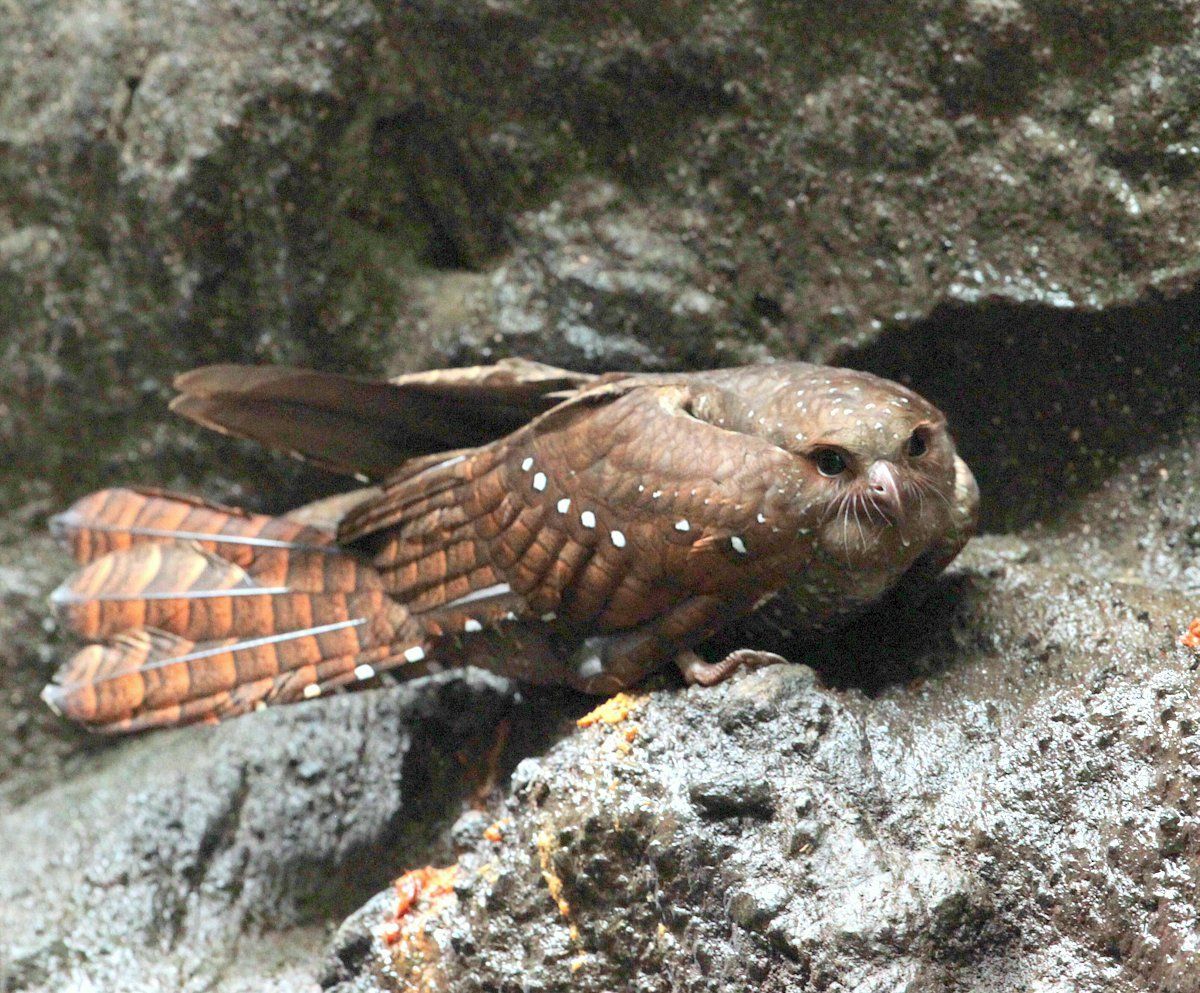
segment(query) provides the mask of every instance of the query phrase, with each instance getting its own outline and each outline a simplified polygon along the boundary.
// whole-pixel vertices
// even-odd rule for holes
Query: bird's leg
[[[686,682],[690,685],[713,686],[728,679],[740,668],[754,669],[770,665],[786,663],[788,660],[774,653],[745,648],[733,651],[720,661],[715,663],[706,662],[692,650],[684,650],[678,654],[675,661]]]

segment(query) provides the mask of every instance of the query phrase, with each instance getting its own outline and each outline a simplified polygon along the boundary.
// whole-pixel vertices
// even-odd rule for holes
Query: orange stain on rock
[[[641,705],[645,698],[622,692],[617,694],[577,720],[577,727],[586,728],[598,723],[615,724],[622,722]]]
[[[1200,649],[1200,616],[1191,622],[1186,631],[1180,638],[1180,644],[1191,649]]]
[[[419,901],[429,904],[429,910],[438,899],[453,893],[453,887],[459,867],[455,864],[441,868],[428,866],[412,870],[397,879],[393,885],[397,898],[392,920],[385,924],[381,934],[389,945],[399,940],[403,927],[401,923]]]

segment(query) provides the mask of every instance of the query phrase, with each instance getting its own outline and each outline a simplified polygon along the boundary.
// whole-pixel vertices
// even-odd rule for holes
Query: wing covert
[[[786,510],[788,492],[798,492],[804,481],[795,458],[761,438],[724,429],[692,415],[686,377],[644,378],[612,381],[584,391],[507,438],[386,484],[381,498],[348,521],[342,539],[370,543],[388,591],[413,611],[453,630],[468,623],[488,623],[498,616],[553,620],[590,631],[623,631],[644,625],[699,597],[716,608],[748,609],[769,584],[784,581],[777,568],[791,542]]]

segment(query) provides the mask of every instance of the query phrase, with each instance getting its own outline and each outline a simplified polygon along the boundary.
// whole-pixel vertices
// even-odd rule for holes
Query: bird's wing
[[[172,410],[208,428],[294,454],[330,470],[374,480],[385,476],[410,457],[483,444],[517,429],[576,390],[587,387],[595,377],[520,359],[509,359],[493,365],[407,374],[388,381],[279,366],[213,365],[178,376]]]
[[[363,503],[344,520],[338,539],[370,550],[387,589],[414,614],[446,631],[469,631],[516,616],[555,620],[592,632],[629,630],[660,618],[677,617],[662,636],[680,640],[712,623],[715,609],[756,601],[770,584],[781,582],[796,533],[763,512],[790,485],[800,486],[798,460],[760,437],[727,430],[693,416],[692,388],[687,377],[636,377],[606,381],[582,392],[506,439],[391,478],[378,498]]]

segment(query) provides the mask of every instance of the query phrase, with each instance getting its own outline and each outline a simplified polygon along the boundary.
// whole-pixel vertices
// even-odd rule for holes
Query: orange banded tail
[[[419,624],[386,594],[372,565],[337,546],[331,530],[150,491],[110,490],[85,497],[53,524],[83,565],[51,598],[67,627],[92,642],[68,661],[42,695],[52,708],[96,731],[111,733],[226,718],[273,703],[312,698],[337,687],[373,678],[377,673],[402,664],[418,675],[428,647]]]

